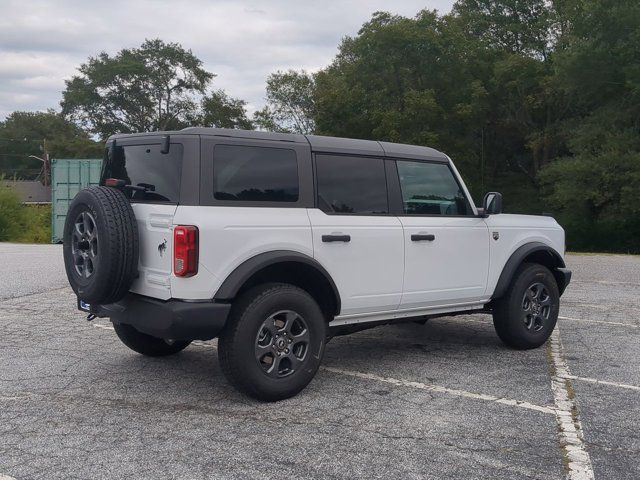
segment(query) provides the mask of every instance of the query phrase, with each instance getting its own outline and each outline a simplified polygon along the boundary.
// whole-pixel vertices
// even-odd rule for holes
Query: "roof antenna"
[[[170,136],[168,135],[164,135],[162,139],[162,144],[160,153],[165,154],[169,153],[170,147]]]

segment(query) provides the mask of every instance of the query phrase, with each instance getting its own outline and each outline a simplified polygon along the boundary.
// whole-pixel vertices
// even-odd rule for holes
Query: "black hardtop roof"
[[[313,152],[322,153],[342,153],[371,156],[431,160],[447,162],[448,158],[444,153],[429,147],[370,140],[323,136],[234,129],[197,127],[190,127],[177,131],[149,132],[145,133],[112,135],[109,140],[129,137],[157,135],[195,135],[253,139],[277,141],[293,143],[309,143]]]

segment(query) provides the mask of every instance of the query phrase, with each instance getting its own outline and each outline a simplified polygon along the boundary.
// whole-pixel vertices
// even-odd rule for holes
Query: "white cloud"
[[[247,100],[252,110],[263,105],[265,79],[269,73],[279,69],[299,69],[316,70],[328,64],[334,56],[344,35],[354,35],[373,12],[381,10],[412,17],[423,8],[449,11],[454,0],[406,0],[402,2],[375,0],[320,1],[270,0],[223,1],[217,0],[113,0],[109,2],[90,0],[45,1],[41,0],[3,0],[0,26],[0,119],[15,109],[41,110],[58,107],[64,83],[88,57],[104,51],[112,54],[123,48],[139,46],[146,38],[157,38],[182,44],[203,61],[207,70],[217,74],[213,88],[224,88],[230,95]]]

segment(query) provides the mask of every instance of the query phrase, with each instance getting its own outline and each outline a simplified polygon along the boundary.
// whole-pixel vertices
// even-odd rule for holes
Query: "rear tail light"
[[[174,274],[179,277],[191,277],[198,273],[198,228],[194,226],[176,226],[174,230],[174,253],[173,264]]]

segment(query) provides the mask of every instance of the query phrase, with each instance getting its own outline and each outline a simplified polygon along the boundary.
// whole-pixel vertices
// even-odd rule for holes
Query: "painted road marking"
[[[554,407],[541,406],[522,401],[503,398],[485,394],[480,394],[457,389],[453,389],[431,384],[379,376],[374,374],[360,372],[347,370],[325,366],[320,366],[321,369],[331,372],[363,379],[377,381],[392,384],[398,386],[408,387],[440,393],[448,394],[461,397],[493,402],[505,405],[513,406],[550,414],[556,414]]]
[[[640,328],[640,325],[626,323],[618,322],[613,322],[598,320],[589,320],[562,316],[558,316],[559,319],[591,323],[595,323],[609,325],[622,326],[634,328]]]
[[[568,474],[567,478],[571,480],[593,480],[594,476],[590,457],[585,447],[581,423],[579,418],[572,387],[569,379],[571,375],[567,365],[562,355],[562,349],[559,328],[555,327],[547,346],[551,365],[551,385],[554,398],[556,420],[559,428],[560,444],[567,461]]]
[[[564,378],[603,385],[627,389],[631,390],[640,391],[640,386],[619,383],[601,380],[585,377],[581,377],[573,375],[569,375]]]
[[[97,328],[99,328],[107,330],[114,330],[114,327],[110,325],[106,325],[98,323],[93,323],[92,325]]]
[[[15,480],[14,478],[6,475],[0,474],[0,480]]]

